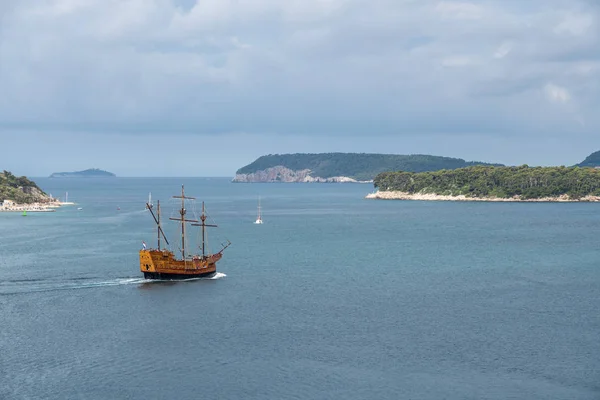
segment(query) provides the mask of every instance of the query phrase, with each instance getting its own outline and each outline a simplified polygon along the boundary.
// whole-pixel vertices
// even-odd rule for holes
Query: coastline
[[[346,176],[336,176],[324,178],[317,176],[311,176],[311,169],[293,170],[283,166],[275,166],[249,173],[237,173],[231,181],[235,183],[323,183],[373,183],[373,180],[366,181],[362,181]]]
[[[55,201],[53,202],[42,203],[18,204],[12,204],[9,206],[3,206],[0,202],[0,212],[24,212],[22,211],[31,212],[54,212],[56,208],[60,208],[64,205],[71,205],[76,204],[71,202],[65,202]]]
[[[448,195],[441,195],[429,193],[412,193],[397,191],[376,191],[365,196],[366,199],[393,200],[406,200],[429,201],[469,201],[492,202],[600,202],[600,196],[593,196],[589,195],[578,199],[571,199],[567,194],[553,197],[547,197],[531,199],[522,199],[518,197],[507,198],[489,197],[467,197],[463,195],[454,196]]]

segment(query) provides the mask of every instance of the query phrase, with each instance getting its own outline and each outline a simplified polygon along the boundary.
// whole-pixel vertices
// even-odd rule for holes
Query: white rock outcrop
[[[547,197],[531,199],[523,199],[517,196],[509,198],[487,197],[467,197],[463,195],[452,196],[448,195],[440,195],[429,193],[410,193],[398,191],[376,191],[365,196],[366,199],[399,200],[454,201],[476,201],[499,202],[600,202],[600,196],[587,196],[577,199],[571,199],[567,194],[554,197]]]
[[[352,178],[340,176],[324,178],[311,176],[311,169],[293,170],[283,166],[276,166],[248,174],[236,174],[235,178],[231,181],[236,182],[297,182],[314,183],[312,182],[325,183],[331,182],[340,183],[372,183],[372,181],[358,181]]]

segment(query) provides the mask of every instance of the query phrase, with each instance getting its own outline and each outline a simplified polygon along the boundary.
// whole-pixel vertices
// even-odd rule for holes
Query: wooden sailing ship
[[[204,202],[202,202],[202,212],[200,216],[200,220],[186,219],[185,199],[194,200],[194,197],[185,197],[184,187],[182,184],[181,196],[173,196],[173,198],[181,199],[181,207],[179,211],[180,218],[168,218],[172,220],[179,221],[181,225],[181,258],[177,258],[172,251],[161,247],[161,236],[168,246],[168,241],[161,226],[160,201],[156,203],[156,215],[153,210],[153,204],[149,201],[145,206],[150,212],[157,226],[157,249],[146,249],[144,243],[144,247],[139,253],[140,269],[146,279],[153,279],[176,280],[212,276],[216,274],[216,264],[222,257],[223,251],[231,244],[228,240],[219,252],[213,254],[207,253],[206,242],[207,237],[205,229],[209,227],[216,227],[217,225],[206,223],[207,216],[205,211]],[[186,254],[186,223],[201,227],[201,254]]]

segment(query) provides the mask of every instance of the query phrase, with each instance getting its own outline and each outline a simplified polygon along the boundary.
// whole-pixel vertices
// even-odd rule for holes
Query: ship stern
[[[140,270],[142,272],[146,275],[146,273],[152,273],[156,272],[156,270],[151,254],[150,250],[140,250],[139,252]]]

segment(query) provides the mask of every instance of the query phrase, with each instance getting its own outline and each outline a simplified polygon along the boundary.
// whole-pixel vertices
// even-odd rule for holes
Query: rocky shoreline
[[[531,199],[523,199],[517,196],[509,198],[487,197],[469,197],[462,195],[455,196],[426,193],[412,193],[397,191],[376,191],[365,196],[366,199],[397,200],[437,201],[472,201],[495,202],[600,202],[600,196],[593,196],[589,195],[578,199],[571,199],[567,194],[554,197],[547,197]]]
[[[236,174],[232,181],[232,182],[251,183],[269,183],[273,182],[296,183],[371,183],[374,181],[361,181],[345,176],[339,176],[324,178],[311,176],[311,169],[294,170],[281,166],[277,166],[246,174]]]
[[[54,212],[56,208],[62,207],[64,205],[69,205],[75,203],[71,203],[56,201],[46,202],[41,203],[39,202],[27,204],[20,204],[14,203],[6,206],[0,203],[0,212]]]

